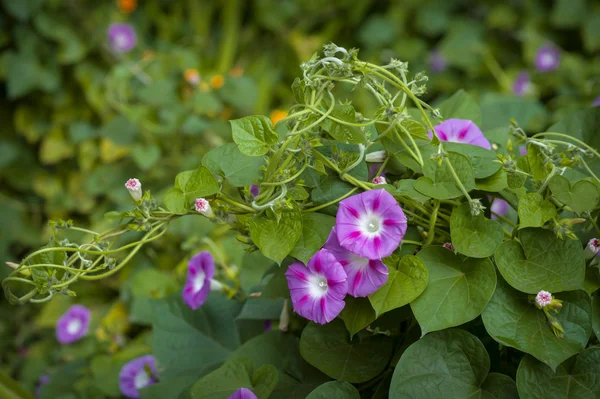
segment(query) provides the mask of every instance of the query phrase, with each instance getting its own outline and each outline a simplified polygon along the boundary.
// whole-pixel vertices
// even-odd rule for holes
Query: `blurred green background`
[[[101,230],[110,224],[103,216],[107,211],[129,209],[131,201],[123,185],[129,177],[136,177],[160,199],[178,171],[195,168],[206,151],[230,141],[229,119],[258,113],[281,119],[292,101],[290,84],[301,73],[299,65],[331,40],[342,47],[359,47],[362,59],[385,63],[392,57],[408,62],[412,73],[424,70],[430,78],[424,100],[435,102],[463,88],[478,99],[485,115],[483,130],[504,129],[507,115],[517,118],[528,131],[541,131],[567,113],[591,107],[600,95],[600,2],[590,0],[520,1],[415,0],[399,1],[346,0],[319,1],[315,0],[110,0],[2,0],[0,18],[0,226],[0,279],[10,271],[3,261],[19,261],[27,252],[49,240],[48,220],[73,219],[76,224]],[[72,298],[62,298],[45,305],[11,306],[0,299],[0,370],[32,392],[40,376],[65,359],[87,359],[100,352],[142,351],[147,348],[148,300],[177,291],[185,265],[180,262],[191,252],[210,247],[227,264],[261,263],[242,252],[232,236],[202,219],[177,221],[166,239],[145,249],[124,273],[108,281],[78,286],[83,301],[92,305],[100,320],[93,328],[97,340],[107,344],[98,350],[96,341],[72,350],[56,349],[53,328],[57,317],[65,310]],[[136,33],[135,48],[120,54],[108,42],[108,31],[113,23],[129,23]],[[534,67],[536,51],[549,43],[560,50],[560,66],[554,71],[540,74]],[[75,398],[111,396],[91,374],[76,390]],[[528,93],[516,100],[513,85],[516,75],[528,70],[532,82]],[[436,57],[443,60],[444,67],[436,66]]]

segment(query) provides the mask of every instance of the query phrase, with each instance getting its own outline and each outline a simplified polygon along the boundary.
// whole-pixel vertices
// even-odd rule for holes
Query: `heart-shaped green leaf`
[[[500,192],[508,187],[508,180],[507,175],[504,169],[500,169],[492,175],[486,178],[482,179],[476,179],[476,189],[489,192]]]
[[[405,255],[400,259],[394,256],[385,259],[385,262],[388,267],[388,279],[386,284],[377,291],[369,296],[369,300],[375,311],[377,317],[386,312],[403,306],[409,303],[419,296],[424,291],[428,281],[428,272],[422,260],[415,256],[411,255]]]
[[[475,145],[463,143],[445,142],[444,145],[445,150],[458,153],[468,158],[472,166],[475,179],[483,179],[491,176],[501,169],[501,164],[497,160],[495,152]]]
[[[561,240],[556,237],[552,231],[536,228],[528,228],[519,231],[520,243],[514,240],[504,242],[497,250],[495,254],[496,265],[504,278],[514,288],[526,293],[535,294],[542,290],[546,290],[553,293],[574,290],[583,288],[586,268],[580,241],[567,239]]]
[[[517,372],[517,387],[521,399],[555,398],[568,399],[598,398],[600,394],[600,367],[600,347],[590,347],[573,358],[568,360],[559,366],[556,371],[530,356],[523,357]]]
[[[367,298],[357,298],[350,296],[346,296],[345,301],[345,305],[340,315],[352,337],[375,320],[376,319],[376,315],[371,304]]]
[[[580,214],[585,211],[594,209],[600,200],[600,193],[596,185],[589,181],[585,180],[578,181],[572,186],[568,179],[565,176],[557,175],[550,178],[548,185],[554,196],[557,200],[565,204],[571,208],[577,213]]]
[[[253,241],[261,251],[263,255],[275,261],[280,264],[287,255],[291,252],[302,233],[302,218],[301,213],[297,210],[282,211],[280,215],[271,215],[265,214],[258,216],[251,220],[249,225],[250,235]]]
[[[443,247],[431,246],[423,249],[417,255],[425,264],[429,272],[429,282],[424,292],[411,303],[412,310],[420,326],[423,335],[429,332],[460,325],[469,321],[480,315],[493,294],[496,284],[496,274],[492,262],[488,259],[480,259],[466,258],[461,255],[456,255],[451,251]]]
[[[265,116],[248,116],[243,118],[230,121],[232,129],[232,136],[234,141],[238,146],[241,153],[250,156],[260,156],[266,154],[271,146],[278,142],[278,134],[273,130],[271,121]]]
[[[416,181],[414,186],[417,191],[427,196],[437,199],[449,199],[459,197],[463,195],[462,191],[458,186],[451,170],[446,160],[443,160],[440,165],[436,159],[429,158],[425,160],[423,168],[423,176]],[[469,191],[475,188],[475,181],[471,164],[468,158],[463,155],[453,152],[448,152],[447,156],[458,177],[467,191]]]
[[[290,254],[292,256],[306,264],[311,257],[322,247],[330,233],[332,228],[335,224],[335,217],[319,213],[306,213],[302,215],[302,233]]]
[[[564,329],[564,338],[558,338],[551,329],[544,312],[536,307],[527,294],[516,291],[500,277],[494,295],[482,315],[483,322],[488,333],[497,341],[505,346],[509,346],[530,354],[555,369],[562,362],[585,348],[591,333],[591,301],[589,295],[584,291],[580,290],[560,293],[556,297],[563,301],[563,306],[555,317],[560,323]]]
[[[508,376],[496,373],[488,374],[490,366],[490,360],[485,348],[479,339],[466,331],[458,329],[450,329],[429,334],[411,345],[402,355],[394,371],[390,387],[389,398],[394,399],[416,398],[423,399],[458,398],[514,399],[518,398],[515,382]]]
[[[549,220],[556,216],[556,208],[550,200],[546,199],[545,201],[541,194],[534,192],[527,194],[520,199],[518,204],[519,228],[534,227],[541,227]]]
[[[360,395],[357,389],[352,385],[346,382],[336,381],[330,381],[321,385],[311,392],[305,399],[329,399],[333,398],[356,399],[360,399]]]
[[[502,243],[504,235],[503,227],[500,223],[494,220],[487,219],[483,214],[473,216],[470,211],[469,203],[465,203],[455,208],[452,214],[450,224],[450,228],[452,243],[458,252],[470,257],[477,258],[485,258],[491,256]]]

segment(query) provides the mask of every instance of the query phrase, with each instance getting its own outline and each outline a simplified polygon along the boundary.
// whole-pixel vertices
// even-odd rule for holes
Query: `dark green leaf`
[[[450,199],[462,196],[463,192],[458,186],[449,166],[445,160],[440,164],[434,159],[425,159],[423,170],[424,177],[418,178],[413,187],[419,192],[432,198],[439,199]],[[447,156],[458,177],[467,191],[469,191],[475,188],[475,181],[472,166],[467,157],[457,153],[449,152]]]
[[[360,399],[360,395],[356,388],[350,384],[346,382],[335,381],[331,381],[326,383],[319,386],[306,397],[306,399],[331,399],[335,398],[344,399]]]
[[[306,264],[311,257],[323,246],[335,224],[335,218],[328,215],[312,212],[314,213],[306,213],[302,214],[302,233],[295,246],[289,254],[292,256]]]
[[[550,200],[544,198],[539,194],[535,192],[531,192],[520,198],[518,205],[519,225],[519,229],[529,227],[541,227],[549,220],[555,217],[557,213],[556,208]]]
[[[235,143],[229,143],[213,149],[206,154],[202,160],[202,164],[215,174],[223,176],[227,182],[237,187],[249,186],[260,181],[263,173],[261,169],[265,164],[265,160],[260,157],[253,157],[242,154]]]
[[[345,301],[345,306],[340,315],[352,337],[357,333],[366,327],[376,319],[376,316],[371,304],[367,298],[355,298],[350,296],[346,296]]]
[[[475,216],[471,214],[469,203],[464,203],[453,210],[450,223],[450,228],[452,243],[458,252],[470,257],[477,258],[486,258],[491,256],[502,243],[504,235],[503,227],[498,221],[488,219],[482,214]]]

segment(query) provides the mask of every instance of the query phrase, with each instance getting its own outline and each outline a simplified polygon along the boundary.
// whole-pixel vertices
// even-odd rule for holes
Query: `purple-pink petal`
[[[596,97],[592,104],[592,106],[597,107],[595,106],[600,106],[600,96]]]
[[[336,230],[339,243],[345,249],[361,257],[376,260],[389,256],[397,248],[407,230],[407,219],[394,197],[384,189],[372,190],[341,200],[336,217]]]
[[[442,141],[452,142],[475,145],[487,149],[491,149],[491,145],[477,125],[471,120],[458,119],[449,119],[434,127],[438,137]],[[428,133],[429,138],[433,138],[433,134],[430,130]]]
[[[135,46],[137,42],[137,37],[136,33],[134,29],[131,25],[123,23],[114,23],[109,26],[108,31],[108,41],[111,48],[115,53],[126,53],[132,50]]]
[[[39,398],[41,391],[42,387],[50,382],[51,378],[47,375],[41,375],[39,379],[38,384],[35,391],[35,397],[38,398]]]
[[[250,190],[249,190],[253,197],[257,197],[259,195],[260,191],[260,186],[255,184],[254,184],[250,186]]]
[[[528,92],[530,85],[530,79],[528,71],[521,71],[517,76],[513,84],[513,91],[515,95],[520,96],[524,96]]]
[[[214,274],[214,261],[213,257],[210,253],[205,251],[194,256],[188,263],[188,271],[187,280],[182,293],[183,300],[193,310],[197,309],[205,303],[210,291],[210,282]]]
[[[354,254],[342,247],[339,243],[337,236],[336,228],[334,226],[324,246],[324,248],[329,250],[335,257],[337,261],[341,264],[347,274],[348,294],[354,297],[365,297],[375,292],[387,282],[388,274],[387,266],[380,260],[367,259]]]
[[[430,65],[432,71],[438,73],[442,72],[447,68],[447,64],[446,60],[442,54],[439,50],[434,50],[430,53],[429,60]]]
[[[346,272],[331,252],[326,249],[321,249],[310,259],[307,266],[298,261],[291,264],[285,274],[287,280],[294,311],[300,315],[319,324],[324,324],[329,322],[339,315],[345,305],[343,300],[347,292]]]
[[[497,214],[501,216],[503,216],[507,213],[510,208],[510,206],[507,201],[504,200],[499,198],[495,198],[492,203],[490,208],[491,212],[493,212],[491,216],[492,219],[498,219],[496,215],[494,214]]]
[[[246,388],[241,388],[236,391],[230,396],[226,399],[257,399],[257,396],[250,390]]]
[[[552,45],[544,45],[538,49],[535,59],[535,65],[537,70],[541,72],[548,72],[557,69],[560,63],[560,53],[559,49]]]
[[[158,382],[155,358],[151,355],[146,355],[132,360],[124,365],[121,369],[119,376],[119,387],[123,395],[129,398],[139,398],[140,396],[138,391],[143,388]]]
[[[56,326],[56,336],[58,341],[62,344],[70,344],[82,338],[88,331],[91,318],[91,312],[85,307],[81,305],[72,305],[58,320]]]

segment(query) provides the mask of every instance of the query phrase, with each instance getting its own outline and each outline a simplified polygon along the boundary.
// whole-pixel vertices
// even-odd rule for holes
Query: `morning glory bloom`
[[[348,290],[348,294],[354,297],[365,297],[375,292],[388,281],[388,270],[386,265],[380,260],[372,260],[358,256],[340,246],[337,236],[336,228],[334,226],[324,246],[324,248],[331,252],[344,269],[347,275]]]
[[[129,192],[132,198],[138,203],[141,199],[143,194],[142,189],[142,185],[140,181],[136,178],[130,178],[125,184],[125,186]]]
[[[56,336],[58,341],[62,344],[70,344],[79,340],[88,332],[91,316],[91,312],[85,307],[81,305],[72,305],[58,320],[56,326]]]
[[[246,388],[241,388],[236,391],[230,396],[226,399],[257,399],[257,396],[250,390]]]
[[[553,297],[552,299],[552,294],[547,291],[543,290],[539,291],[535,298],[535,302],[542,308],[551,304]]]
[[[131,25],[123,23],[115,23],[111,24],[108,30],[108,38],[109,44],[112,50],[116,53],[126,53],[130,51],[135,47],[137,42],[137,38],[136,33],[134,29]]]
[[[452,118],[447,120],[442,123],[435,126],[435,130],[439,139],[443,141],[470,144],[478,146],[487,149],[491,149],[491,144],[485,137],[482,132],[476,124],[470,120],[456,119]],[[430,130],[428,133],[429,138],[433,138],[433,134]]]
[[[540,72],[548,72],[557,69],[560,63],[560,54],[559,50],[555,47],[551,45],[546,45],[539,48],[536,55],[535,59],[535,63],[536,69]]]
[[[438,73],[445,71],[447,67],[447,63],[446,60],[439,50],[435,50],[430,53],[429,60],[430,66],[432,71]]]
[[[528,154],[527,148],[526,145],[521,145],[519,148],[519,152],[521,156],[524,156]]]
[[[211,281],[214,274],[214,260],[212,255],[208,252],[204,251],[192,257],[188,264],[188,270],[187,281],[183,290],[182,295],[184,301],[191,309],[195,310],[202,306],[205,302],[211,289]]]
[[[513,91],[515,95],[520,96],[524,96],[530,91],[531,87],[531,83],[528,71],[521,71],[517,76],[513,84]]]
[[[510,208],[510,206],[507,201],[504,200],[499,198],[495,198],[492,203],[490,208],[491,212],[493,212],[491,216],[491,219],[498,219],[496,215],[494,214],[497,214],[501,216],[503,216],[507,213]]]
[[[119,376],[119,386],[123,395],[129,398],[140,398],[139,390],[158,382],[156,366],[156,361],[152,355],[146,355],[132,360],[124,365],[121,369]]]
[[[344,269],[331,252],[326,249],[321,249],[310,259],[307,266],[300,262],[295,262],[290,265],[285,273],[294,310],[298,314],[319,324],[326,324],[339,315],[345,305],[344,298],[347,292],[347,276]]]
[[[390,255],[398,246],[407,231],[407,219],[404,213],[392,195],[384,189],[367,191],[347,198],[340,202],[336,218],[336,225],[337,237],[341,246],[351,252],[362,257],[370,259],[381,259]]]

